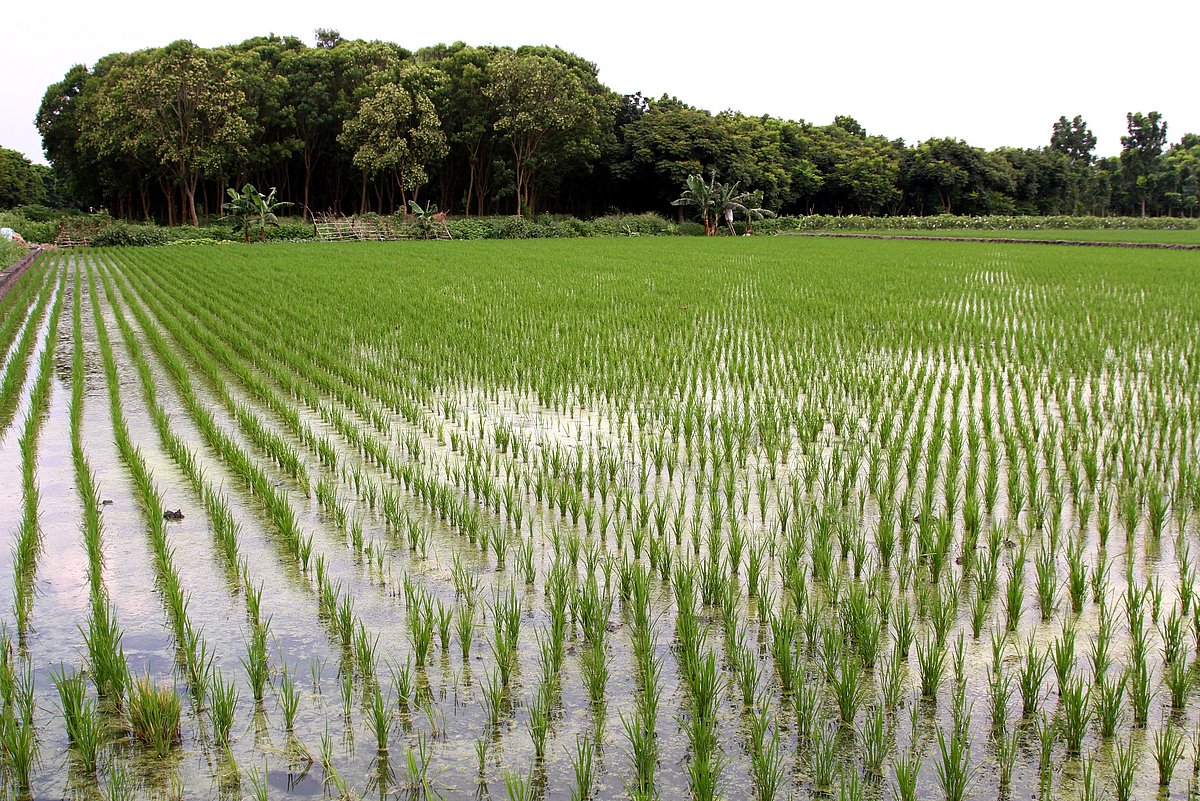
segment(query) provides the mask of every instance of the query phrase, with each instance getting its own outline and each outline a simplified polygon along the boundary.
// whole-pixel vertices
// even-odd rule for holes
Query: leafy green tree
[[[1080,114],[1069,120],[1063,115],[1054,124],[1049,148],[1052,155],[1056,155],[1065,162],[1064,201],[1064,211],[1077,215],[1089,196],[1089,185],[1093,182],[1095,173],[1091,166],[1094,159],[1093,152],[1098,141]]]
[[[1177,211],[1193,216],[1200,214],[1200,134],[1187,134],[1164,154],[1163,161],[1164,189],[1163,198],[1169,214]]]
[[[438,175],[441,182],[443,205],[451,205],[451,186],[462,186],[461,204],[465,213],[483,215],[488,201],[495,193],[497,152],[499,136],[495,128],[497,117],[496,107],[486,93],[490,78],[489,63],[499,49],[492,47],[470,47],[460,42],[447,47],[428,48],[418,52],[417,58],[431,61],[444,76],[433,98],[447,138],[447,156]]]
[[[1144,115],[1140,112],[1127,114],[1127,135],[1121,138],[1122,148],[1120,159],[1122,174],[1126,190],[1133,201],[1140,209],[1141,216],[1147,216],[1149,200],[1154,196],[1158,176],[1157,172],[1160,158],[1167,140],[1167,123],[1156,110]]]
[[[46,169],[43,165],[34,165],[20,152],[0,147],[0,209],[23,205],[47,205],[49,200]]]
[[[185,218],[193,225],[200,225],[196,209],[196,187],[202,177],[216,177],[246,151],[252,131],[244,116],[247,99],[230,67],[227,56],[197,47],[190,42],[178,41],[160,50],[148,51],[136,69],[126,69],[98,96],[96,106],[97,137],[103,150],[131,155],[149,152],[183,192]]]
[[[406,66],[374,82],[370,92],[363,98],[355,115],[345,123],[339,142],[353,150],[353,164],[363,172],[362,212],[367,210],[366,184],[368,177],[386,173],[394,176],[404,206],[410,194],[413,198],[429,179],[428,169],[431,162],[445,155],[446,142],[436,110],[421,82],[429,77],[421,67]]]
[[[976,214],[990,213],[996,209],[997,201],[1014,191],[1011,168],[1002,157],[971,146],[962,141],[948,138],[934,138],[921,143],[913,151],[905,167],[903,179],[923,210],[925,194],[935,196],[943,213]]]
[[[489,79],[483,94],[496,106],[495,130],[504,137],[513,155],[517,207],[519,212],[532,214],[535,208],[538,185],[572,164],[592,161],[599,156],[604,137],[603,122],[611,119],[616,98],[609,92],[591,91],[578,71],[557,58],[535,52],[504,52],[497,53],[489,64]]]

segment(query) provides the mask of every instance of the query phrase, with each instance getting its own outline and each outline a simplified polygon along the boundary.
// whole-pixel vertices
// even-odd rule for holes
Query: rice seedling
[[[375,738],[377,754],[387,754],[392,725],[392,712],[390,695],[385,698],[377,683],[372,689],[368,698],[367,715],[368,726]]]
[[[296,718],[299,706],[299,694],[295,686],[294,678],[281,654],[280,678],[278,688],[278,702],[283,713],[285,731],[290,733],[294,731]]]
[[[147,746],[159,757],[165,756],[180,742],[182,703],[174,689],[155,684],[148,674],[137,679],[130,688],[128,711],[129,726],[134,737]]]
[[[591,798],[595,782],[595,750],[591,741],[583,737],[578,737],[572,762],[572,771],[574,779],[574,785],[571,791],[571,801],[587,801]]]
[[[1112,764],[1115,796],[1118,801],[1131,801],[1135,776],[1139,760],[1134,751],[1134,745],[1131,734],[1130,740],[1117,740],[1114,750]]]
[[[240,692],[236,684],[225,680],[221,672],[218,668],[214,673],[211,686],[207,694],[210,705],[209,717],[213,727],[213,738],[218,745],[225,746],[229,745],[231,732],[235,717]]]
[[[1169,786],[1174,771],[1184,755],[1183,735],[1172,725],[1164,721],[1164,726],[1156,731],[1153,741],[1152,751],[1158,771],[1158,783],[1161,788]]]

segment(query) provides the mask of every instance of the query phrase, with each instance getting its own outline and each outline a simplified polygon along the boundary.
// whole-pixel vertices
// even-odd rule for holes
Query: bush
[[[16,243],[4,238],[0,238],[0,271],[16,262],[26,254],[27,250]]]
[[[53,242],[57,234],[59,224],[57,220],[41,221],[32,220],[14,211],[0,212],[0,227],[12,228],[24,238],[28,243],[48,243]]]
[[[149,246],[166,244],[173,238],[169,229],[150,224],[137,224],[116,220],[99,230],[91,240],[91,244],[96,247]]]
[[[1193,230],[1200,226],[1200,220],[1193,218],[1096,217],[995,215],[981,216],[938,215],[934,216],[896,216],[874,217],[854,215],[839,216],[827,215],[808,215],[764,220],[754,224],[756,233],[776,233],[790,231],[844,231],[849,232],[883,230],[945,231],[962,230]]]

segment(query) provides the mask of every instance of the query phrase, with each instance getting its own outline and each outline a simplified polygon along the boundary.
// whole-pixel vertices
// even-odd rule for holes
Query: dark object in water
[[[115,502],[110,499],[104,499],[101,503],[102,506],[107,506],[115,504],[113,503]]]
[[[166,510],[163,515],[163,519],[170,521],[179,521],[185,519],[181,509],[173,510]]]

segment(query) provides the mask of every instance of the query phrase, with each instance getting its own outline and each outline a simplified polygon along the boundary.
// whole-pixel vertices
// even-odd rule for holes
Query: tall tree
[[[1157,166],[1167,140],[1167,124],[1159,112],[1153,111],[1145,115],[1140,112],[1127,114],[1127,135],[1121,138],[1122,150],[1120,159],[1125,186],[1130,195],[1140,206],[1141,216],[1147,216],[1149,199],[1154,195]]]
[[[593,160],[599,156],[604,132],[602,122],[611,121],[615,98],[608,92],[591,92],[578,71],[552,55],[535,52],[500,52],[490,63],[490,77],[484,94],[496,105],[497,117],[495,128],[507,141],[513,154],[517,211],[532,214],[535,206],[535,195],[540,183],[572,165]]]
[[[401,207],[407,207],[408,197],[415,198],[420,188],[428,182],[430,164],[446,154],[446,140],[434,106],[421,82],[429,79],[428,72],[419,67],[405,66],[392,75],[385,76],[373,83],[371,91],[363,98],[355,115],[346,122],[338,141],[353,151],[353,164],[364,172],[362,211],[366,212],[366,179],[386,172],[394,177],[401,196]]]
[[[200,225],[196,209],[196,189],[200,178],[217,176],[246,151],[252,129],[243,115],[248,113],[246,98],[224,55],[199,48],[187,41],[179,41],[148,54],[139,68],[126,70],[97,100],[98,137],[113,151],[132,153],[142,150],[150,151],[184,194],[184,214],[191,225]]]

